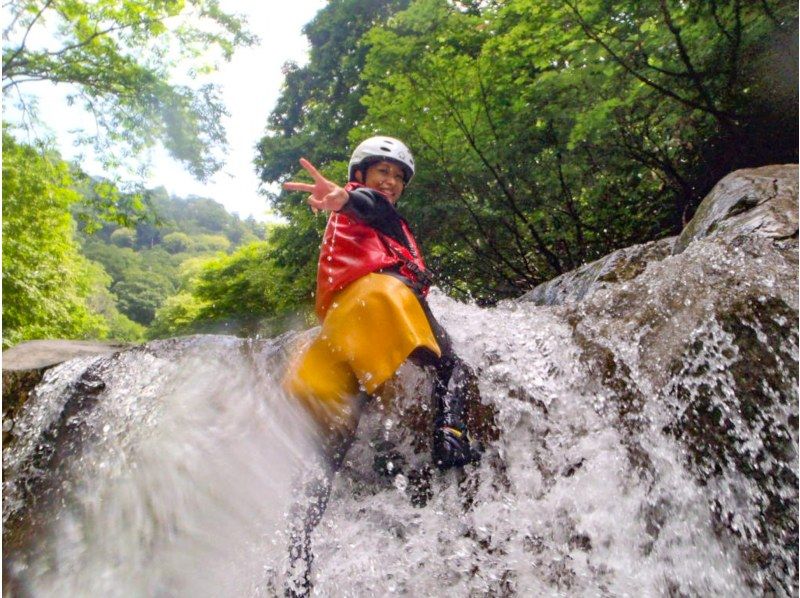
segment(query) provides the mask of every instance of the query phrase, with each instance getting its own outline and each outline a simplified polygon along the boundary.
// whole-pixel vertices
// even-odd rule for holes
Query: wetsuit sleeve
[[[394,239],[410,249],[409,242],[404,234],[401,223],[402,218],[394,207],[381,193],[369,188],[358,188],[348,192],[349,199],[339,211],[350,217],[354,217],[358,220],[374,228],[380,232]]]
[[[371,189],[359,188],[348,192],[349,199],[341,209],[340,211],[349,216],[354,216],[359,220],[371,226],[390,220],[396,211],[387,199],[380,193]]]

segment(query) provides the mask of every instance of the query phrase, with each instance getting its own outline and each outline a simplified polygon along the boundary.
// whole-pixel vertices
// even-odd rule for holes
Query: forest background
[[[419,171],[400,203],[444,292],[486,305],[520,295],[540,283],[618,248],[677,234],[715,182],[737,168],[798,161],[797,3],[784,0],[645,0],[521,0],[460,2],[440,0],[332,0],[303,28],[311,46],[307,65],[285,64],[283,88],[252,161],[265,184],[299,178],[298,158],[305,155],[332,179],[344,181],[350,151],[363,138],[378,133],[401,137],[414,151]],[[229,215],[221,205],[209,199],[169,197],[163,189],[137,188],[137,181],[109,181],[87,175],[77,163],[67,163],[46,143],[23,141],[25,125],[3,124],[3,347],[36,338],[109,338],[132,341],[198,332],[268,335],[311,323],[317,254],[326,219],[309,211],[300,193],[264,193],[282,222],[266,225]],[[68,84],[98,124],[88,142],[111,164],[160,144],[201,181],[220,168],[226,143],[219,116],[226,111],[212,85],[192,85],[191,75],[221,67],[237,48],[257,43],[239,18],[226,13],[212,0],[160,3],[143,0],[16,0],[6,5],[10,18],[4,26],[3,85],[5,102],[33,80]],[[34,43],[34,31],[47,26],[60,45],[46,48]],[[178,61],[191,65],[188,78],[176,83],[171,74]],[[21,107],[35,120],[34,107]]]

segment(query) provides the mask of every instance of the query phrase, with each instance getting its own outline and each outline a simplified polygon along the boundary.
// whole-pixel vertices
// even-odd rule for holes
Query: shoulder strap
[[[428,269],[420,268],[417,264],[395,249],[388,240],[384,234],[376,229],[377,235],[387,250],[393,255],[411,272],[415,275],[420,286],[425,287],[429,286],[435,282],[432,272]]]

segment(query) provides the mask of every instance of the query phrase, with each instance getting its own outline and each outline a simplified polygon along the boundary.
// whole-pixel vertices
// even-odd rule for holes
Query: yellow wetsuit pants
[[[416,296],[403,282],[387,274],[371,273],[350,284],[336,295],[323,322],[320,334],[300,350],[290,364],[283,382],[286,389],[298,398],[322,428],[333,433],[346,433],[355,430],[358,417],[356,399],[360,391],[373,393],[392,376],[415,349],[424,347],[441,357],[441,351],[427,318]]]

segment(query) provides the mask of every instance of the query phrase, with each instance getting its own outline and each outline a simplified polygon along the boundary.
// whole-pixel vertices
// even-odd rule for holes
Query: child
[[[325,431],[345,444],[357,427],[360,406],[357,398],[361,389],[372,396],[407,358],[422,366],[433,366],[435,373],[435,405],[437,412],[432,447],[433,460],[440,469],[462,466],[478,458],[470,445],[466,424],[466,389],[473,372],[454,352],[449,336],[433,316],[426,300],[430,280],[420,251],[408,224],[394,207],[415,172],[413,155],[400,140],[381,136],[366,139],[353,152],[349,165],[349,183],[343,188],[326,179],[305,158],[299,161],[315,180],[313,184],[286,182],[284,189],[311,193],[308,202],[313,209],[331,212],[323,239],[317,273],[316,312],[322,323],[322,332],[292,367],[285,386],[305,404]],[[342,450],[333,449],[335,462],[343,458]]]
[[[432,460],[441,469],[459,467],[478,460],[479,452],[472,447],[466,426],[467,390],[475,377],[470,369],[454,352],[450,338],[432,314],[426,300],[430,281],[421,252],[407,222],[394,207],[416,170],[410,149],[397,139],[377,135],[362,142],[353,152],[349,165],[349,182],[343,188],[326,179],[304,158],[299,162],[315,181],[311,184],[287,181],[284,189],[308,192],[311,209],[330,212],[321,248],[317,274],[316,311],[323,325],[320,333],[290,366],[283,385],[309,409],[322,430],[329,472],[307,484],[305,508],[297,504],[291,535],[290,561],[293,568],[305,566],[289,595],[306,595],[310,589],[310,534],[322,518],[330,492],[331,474],[338,470],[353,439],[362,407],[408,358],[420,366],[431,366],[435,372],[434,395],[436,413],[432,445]]]

